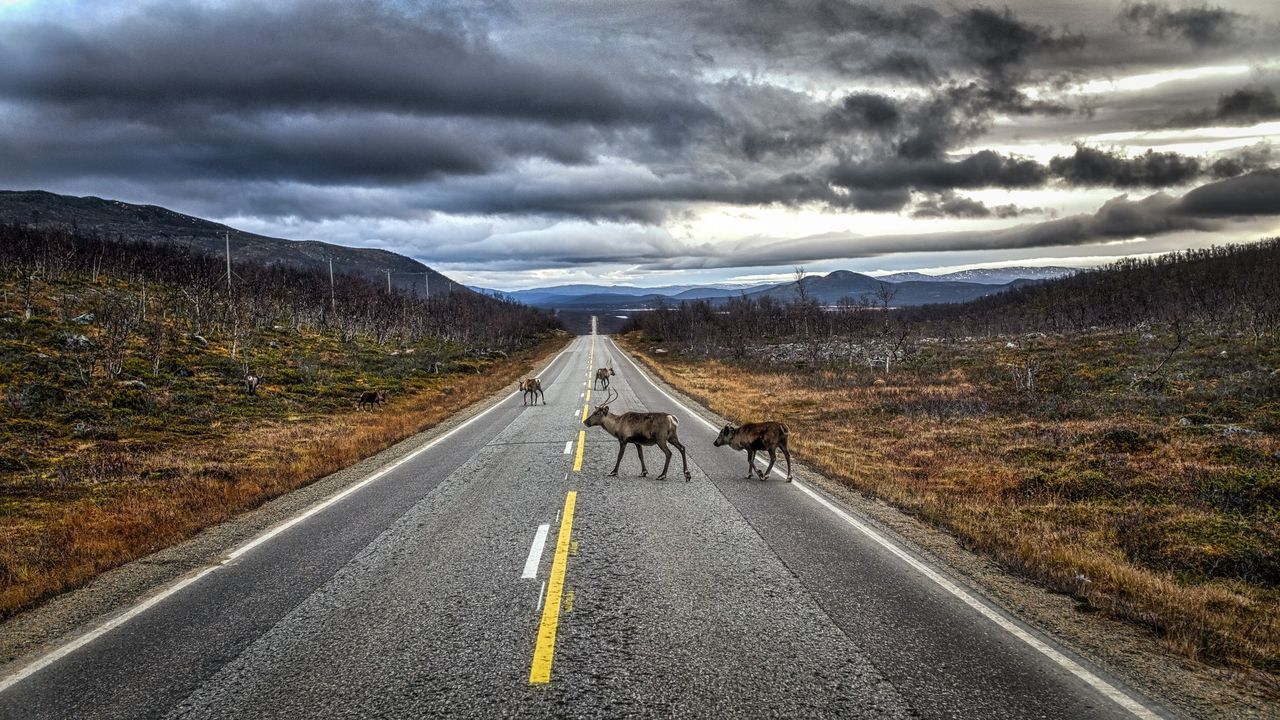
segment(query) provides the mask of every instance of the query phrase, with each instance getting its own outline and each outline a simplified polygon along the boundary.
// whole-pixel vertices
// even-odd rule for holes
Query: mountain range
[[[963,302],[1000,292],[1010,287],[1075,274],[1076,269],[1063,267],[1012,267],[1008,268],[966,270],[944,275],[930,275],[908,272],[878,277],[843,270],[806,277],[803,282],[806,295],[825,305],[834,305],[846,299],[881,304],[885,302],[894,307]],[[661,303],[668,305],[686,300],[701,299],[717,303],[739,295],[757,298],[770,297],[780,301],[789,301],[798,297],[797,281],[746,286],[725,284],[701,285],[680,285],[645,288],[630,286],[575,284],[506,292],[479,289],[490,294],[496,294],[535,306],[568,310],[626,310],[649,309]]]
[[[96,233],[103,236],[191,247],[222,256],[229,238],[232,259],[267,264],[277,263],[313,270],[327,270],[331,259],[335,273],[362,276],[386,283],[389,270],[392,286],[416,292],[470,292],[464,286],[415,260],[386,250],[348,247],[315,241],[297,241],[259,235],[152,205],[138,205],[90,196],[84,197],[61,195],[43,191],[0,191],[0,222],[52,229],[64,228]]]
[[[1069,276],[1076,273],[1080,269],[1060,266],[1032,267],[1017,266],[1004,268],[977,268],[936,275],[931,275],[918,272],[902,272],[878,276],[880,281],[895,282],[915,281],[926,282],[969,282],[987,284],[1005,284],[1018,280],[1046,280]]]

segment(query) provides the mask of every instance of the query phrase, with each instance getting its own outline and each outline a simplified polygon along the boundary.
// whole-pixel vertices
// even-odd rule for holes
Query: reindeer
[[[386,399],[386,395],[385,391],[379,390],[374,391],[364,391],[361,395],[358,402],[358,409],[362,409],[367,406],[370,410],[385,403]]]
[[[780,422],[767,421],[758,423],[748,423],[739,427],[727,423],[713,444],[717,447],[727,445],[735,450],[746,450],[748,466],[747,479],[752,478],[753,470],[763,482],[773,468],[776,460],[776,450],[781,449],[787,461],[787,482],[792,482],[791,460],[787,444],[789,433],[788,425]],[[769,453],[770,462],[767,468],[762,474],[755,465],[755,454],[762,449]]]
[[[244,382],[247,396],[255,396],[258,387],[260,383],[260,379],[258,376],[251,374],[246,374],[244,378]]]
[[[520,381],[519,388],[523,393],[523,404],[527,405],[530,404],[536,405],[538,397],[542,397],[542,402],[545,406],[546,403],[541,384],[539,378],[531,378]]]
[[[605,389],[607,390],[610,384],[610,377],[616,374],[612,368],[613,367],[602,367],[597,370],[595,376],[593,383],[593,390],[597,384],[601,384],[601,389]]]
[[[687,482],[692,478],[687,466],[686,448],[677,437],[678,420],[672,414],[631,412],[615,415],[609,414],[609,403],[618,398],[617,394],[612,391],[604,404],[597,406],[594,412],[582,422],[588,427],[600,426],[620,442],[617,460],[609,477],[616,477],[628,442],[635,445],[642,469],[640,477],[647,477],[647,468],[644,461],[643,446],[657,445],[666,456],[661,474],[655,479],[665,480],[672,455],[668,444],[675,446],[681,452],[683,473]]]

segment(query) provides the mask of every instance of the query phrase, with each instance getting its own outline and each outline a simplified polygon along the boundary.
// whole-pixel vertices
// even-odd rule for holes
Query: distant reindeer
[[[768,421],[757,423],[749,423],[739,426],[728,424],[723,428],[714,443],[716,447],[727,445],[735,450],[746,450],[748,466],[747,479],[752,477],[753,471],[763,481],[772,470],[776,460],[776,450],[780,449],[786,458],[787,464],[787,482],[792,482],[791,460],[788,447],[789,428],[786,424],[779,422]],[[762,474],[755,465],[755,454],[762,450],[768,451],[770,460],[767,468]]]
[[[252,396],[256,396],[256,391],[260,383],[260,379],[258,376],[251,374],[246,374],[244,378],[244,382],[247,395]]]
[[[367,407],[371,410],[385,403],[386,399],[386,395],[385,391],[379,390],[374,391],[363,391],[358,402],[358,409],[363,409]]]
[[[613,367],[602,367],[597,370],[595,376],[593,383],[593,388],[595,388],[598,383],[601,387],[601,389],[608,389],[610,382],[610,377],[616,374],[612,368]]]
[[[687,482],[692,478],[687,467],[687,459],[685,447],[677,437],[678,420],[672,414],[629,412],[618,415],[609,414],[609,403],[617,399],[617,394],[610,390],[610,395],[604,404],[597,406],[595,410],[584,422],[587,427],[600,426],[619,441],[619,449],[615,466],[608,477],[616,477],[627,445],[634,444],[641,464],[641,477],[647,477],[647,468],[644,461],[643,446],[657,445],[666,456],[661,474],[655,479],[665,480],[672,455],[667,444],[675,446],[681,452],[683,473]]]
[[[523,405],[537,404],[537,398],[542,397],[542,404],[546,405],[545,396],[543,393],[542,386],[538,378],[531,378],[520,381],[519,388],[523,393]]]

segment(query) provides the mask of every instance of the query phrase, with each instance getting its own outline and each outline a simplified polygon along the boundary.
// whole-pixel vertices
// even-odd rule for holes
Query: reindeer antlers
[[[610,404],[619,397],[615,390],[609,389],[607,398],[603,402],[596,406],[597,408],[609,405]]]

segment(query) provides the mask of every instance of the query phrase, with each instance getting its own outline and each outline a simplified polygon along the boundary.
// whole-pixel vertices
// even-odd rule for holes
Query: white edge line
[[[521,578],[526,579],[535,578],[541,560],[550,526],[549,524],[540,524],[536,532],[526,560]]]
[[[1027,631],[977,599],[973,595],[911,555],[876,530],[856,519],[796,479],[792,484],[853,527],[879,544],[922,574],[1009,633],[1030,646],[1132,714],[1145,720],[1160,720],[1160,716],[1108,682]],[[712,430],[716,429],[715,425],[667,393],[648,376],[627,353],[622,353],[627,360],[654,389]],[[774,473],[785,480],[785,473],[775,467]]]
[[[7,677],[0,681],[0,694],[23,680],[67,656],[101,636],[128,622],[168,597],[178,592],[221,567],[220,564],[208,567],[171,585],[163,591],[147,599],[90,631],[58,647]]]
[[[0,695],[16,684],[67,656],[96,639],[123,625],[144,612],[211,573],[225,566],[249,551],[288,529],[345,498],[433,447],[505,403],[519,393],[518,389],[496,401],[492,405],[451,430],[395,462],[386,466],[358,483],[309,508],[301,514],[266,531],[230,552],[219,562],[180,580],[107,621],[46,653],[0,681]],[[570,349],[566,347],[546,364],[548,368]]]

